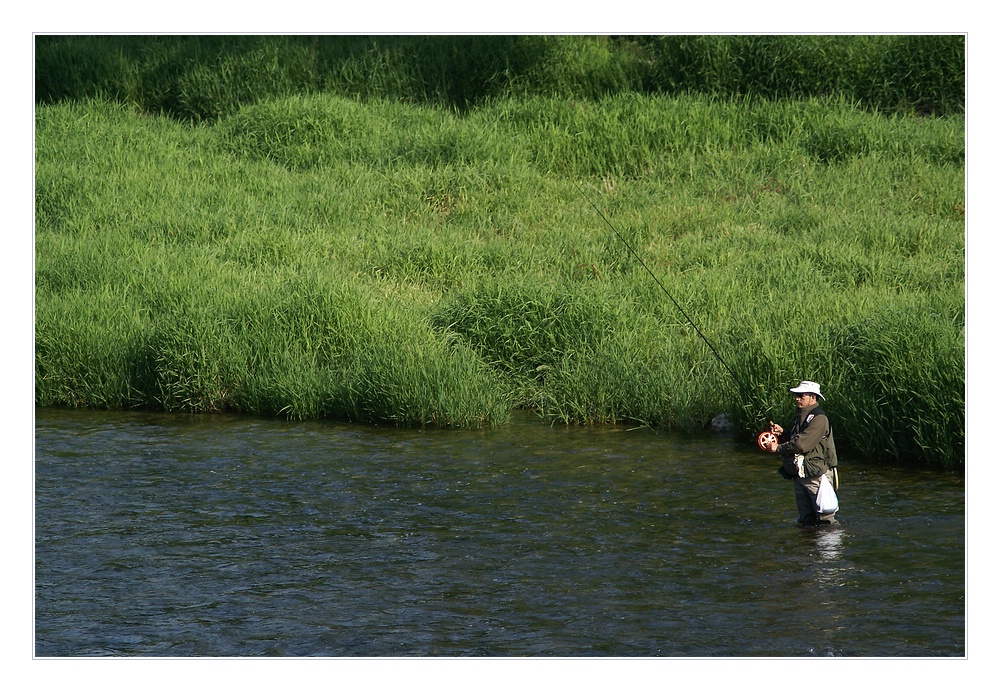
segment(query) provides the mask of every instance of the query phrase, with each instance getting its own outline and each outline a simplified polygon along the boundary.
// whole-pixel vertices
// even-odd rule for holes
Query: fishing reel
[[[762,451],[769,452],[769,446],[772,442],[776,444],[778,439],[774,432],[769,430],[760,433],[757,438],[758,445]]]

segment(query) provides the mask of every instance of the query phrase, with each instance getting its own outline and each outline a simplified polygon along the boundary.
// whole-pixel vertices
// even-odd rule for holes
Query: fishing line
[[[693,320],[665,287],[659,278],[647,265],[631,245],[608,219],[598,206],[588,197],[582,188],[574,181],[575,185],[582,196],[586,199],[638,262],[654,280],[678,310],[691,325],[699,336],[706,344],[715,356],[732,377],[738,388],[749,401],[753,401],[759,404],[761,403],[744,384]]]

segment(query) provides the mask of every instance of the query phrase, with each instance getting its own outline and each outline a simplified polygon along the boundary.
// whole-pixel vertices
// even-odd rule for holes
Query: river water
[[[884,466],[842,457],[838,529],[797,529],[791,484],[776,475],[776,459],[726,435],[684,436],[642,429],[555,427],[521,416],[499,430],[427,430],[231,417],[36,409],[35,416],[35,655],[41,657],[139,656],[146,657],[334,657],[499,656],[512,657],[962,657],[966,653],[965,486],[961,475]]]

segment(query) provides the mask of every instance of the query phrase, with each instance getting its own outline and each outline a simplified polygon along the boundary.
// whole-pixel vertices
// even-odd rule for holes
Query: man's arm
[[[799,433],[787,442],[778,445],[777,452],[781,454],[803,454],[815,448],[819,442],[829,431],[829,421],[826,415],[821,414],[814,417],[805,430]]]

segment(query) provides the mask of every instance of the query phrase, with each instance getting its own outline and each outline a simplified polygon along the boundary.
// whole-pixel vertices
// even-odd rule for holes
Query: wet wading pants
[[[820,485],[821,474],[810,478],[793,478],[795,500],[799,515],[798,522],[805,525],[814,525],[824,523],[836,524],[835,513],[818,515],[816,509],[816,498]],[[833,470],[825,472],[828,478],[833,483]]]

